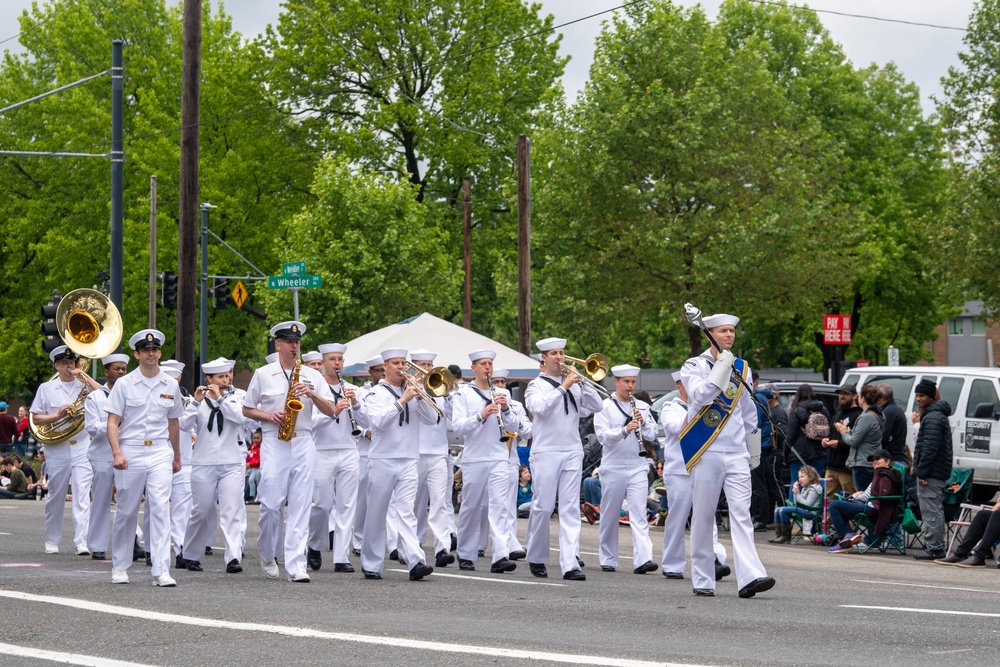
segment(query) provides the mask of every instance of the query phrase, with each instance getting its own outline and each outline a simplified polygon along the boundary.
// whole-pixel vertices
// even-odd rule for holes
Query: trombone
[[[444,418],[444,413],[437,405],[433,398],[444,397],[454,392],[457,386],[455,379],[449,370],[442,366],[435,367],[428,371],[424,370],[411,361],[406,360],[407,369],[413,371],[413,375],[404,374],[403,379],[415,388],[420,397],[432,407],[440,417]]]
[[[581,377],[582,381],[595,389],[602,398],[610,398],[611,394],[600,382],[605,378],[610,370],[610,365],[606,356],[599,353],[593,353],[585,359],[580,359],[566,356],[564,360],[583,366],[582,372],[574,367],[562,363],[562,371],[575,373]]]

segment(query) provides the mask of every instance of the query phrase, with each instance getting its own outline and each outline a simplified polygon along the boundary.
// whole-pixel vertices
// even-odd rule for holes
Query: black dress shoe
[[[334,563],[334,571],[340,573],[355,573],[355,568],[349,563]]]
[[[381,580],[383,576],[379,573],[365,570],[361,570],[365,579],[370,580]]]
[[[332,552],[333,551],[334,539],[334,531],[329,531],[329,548]]]
[[[226,573],[232,574],[241,573],[243,569],[239,561],[234,558],[227,565],[226,569]]]
[[[356,557],[361,555],[361,551],[358,549],[352,549],[352,555],[356,556]]]
[[[536,577],[541,578],[548,578],[547,569],[545,564],[533,563],[529,563],[529,569],[531,574]]]
[[[188,562],[181,554],[175,555],[175,568],[180,569],[186,569]]]
[[[145,551],[139,544],[138,538],[136,537],[134,542],[133,551],[133,562],[138,561],[146,557],[147,555]]]
[[[586,576],[580,569],[575,569],[563,574],[563,580],[586,581]]]
[[[680,580],[684,579],[683,573],[675,572],[663,572],[663,576],[668,579],[676,579]]]
[[[715,580],[719,581],[732,573],[730,566],[721,564],[717,559],[715,562]]]
[[[583,560],[578,556],[577,555],[576,560],[578,564],[581,569],[585,568],[585,564]]]
[[[435,566],[441,568],[454,563],[456,559],[454,555],[442,549],[435,556]]]
[[[486,555],[484,550],[478,550],[477,554],[477,558],[481,558],[486,556],[484,555]]]
[[[321,552],[307,547],[307,563],[310,568],[315,571],[319,570],[322,565],[322,557]]]
[[[449,551],[454,552],[457,550],[457,534],[452,533],[450,537],[450,546]]]
[[[398,561],[399,559],[399,554],[397,549],[393,549],[390,553],[389,555],[389,559],[392,560]]]
[[[693,590],[695,596],[702,596],[711,597],[715,594],[713,589],[697,588]]]
[[[751,598],[757,593],[766,591],[772,588],[776,583],[774,579],[770,577],[761,577],[756,579],[740,589],[738,594],[740,598]]]
[[[634,574],[644,574],[656,571],[659,567],[651,561],[647,561],[634,569]]]
[[[475,571],[475,565],[473,561],[463,559],[459,559],[459,569],[463,571]]]
[[[106,552],[100,551],[102,552],[92,552],[91,557],[94,560],[106,560]]]
[[[194,572],[199,572],[203,571],[203,567],[199,561],[192,561],[188,560],[190,561],[186,561],[186,570]]]
[[[508,557],[509,560],[514,561],[520,560],[526,558],[526,552],[523,550],[519,550],[510,553]]]
[[[147,567],[151,567],[152,563],[151,556],[149,552],[146,552],[145,560],[145,564]]]
[[[205,555],[212,555],[214,554],[213,547],[211,546],[206,546],[205,549]]]
[[[613,566],[602,565],[600,569],[604,572],[616,572],[616,568]]]
[[[409,570],[409,579],[412,581],[420,580],[433,572],[433,568],[423,563],[419,563]]]
[[[939,551],[933,551],[925,550],[914,555],[913,558],[919,560],[931,560],[942,559],[947,555],[943,550]]]
[[[502,558],[491,565],[491,573],[505,573],[514,571],[516,569],[517,565],[506,558]]]

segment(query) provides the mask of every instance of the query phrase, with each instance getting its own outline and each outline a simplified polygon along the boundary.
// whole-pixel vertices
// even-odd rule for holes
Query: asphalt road
[[[597,527],[583,524],[582,549],[587,582],[565,582],[558,576],[554,549],[548,581],[532,578],[524,562],[510,575],[490,575],[488,559],[479,559],[477,572],[461,574],[453,564],[421,582],[409,582],[405,570],[393,562],[382,581],[366,581],[358,574],[335,574],[326,562],[308,585],[266,579],[258,567],[256,508],[251,506],[244,574],[225,575],[221,549],[204,559],[205,573],[174,572],[177,588],[155,589],[147,568],[136,563],[128,586],[110,584],[110,563],[73,555],[69,505],[61,555],[43,554],[42,502],[0,500],[0,604],[4,619],[0,633],[0,665],[88,664],[109,667],[115,665],[460,665],[589,664],[612,665],[895,665],[988,664],[997,658],[1000,573],[994,566],[976,570],[941,566],[898,555],[835,555],[813,545],[769,545],[766,533],[757,533],[758,551],[778,586],[751,600],[739,600],[733,576],[719,584],[716,598],[694,598],[689,580],[668,580],[658,574],[634,575],[627,559],[616,573],[601,573],[596,555]],[[620,530],[622,553],[630,554],[629,530]],[[662,533],[654,532],[654,558],[658,563]],[[552,539],[557,542],[558,525],[553,521]]]

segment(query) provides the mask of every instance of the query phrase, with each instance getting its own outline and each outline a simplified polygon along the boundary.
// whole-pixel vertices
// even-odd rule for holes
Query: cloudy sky
[[[821,13],[820,18],[854,64],[858,66],[895,62],[907,78],[919,85],[927,112],[933,111],[932,96],[941,97],[940,80],[957,61],[957,54],[962,48],[963,31],[910,25]],[[965,28],[974,2],[970,0],[814,0],[807,4],[814,9],[954,27]],[[563,51],[572,57],[564,78],[564,86],[572,98],[586,82],[595,38],[606,15],[564,27]],[[227,0],[224,8],[233,18],[235,28],[245,35],[256,35],[268,24],[276,22],[284,0]],[[557,25],[621,5],[626,0],[540,0],[543,10],[553,15]],[[17,39],[8,40],[18,33],[17,17],[31,4],[31,0],[0,0],[0,41],[0,48],[18,49]],[[711,17],[715,15],[721,0],[703,0],[701,4]],[[680,0],[679,4],[687,6],[697,4],[690,0]],[[211,0],[216,7],[219,0]]]

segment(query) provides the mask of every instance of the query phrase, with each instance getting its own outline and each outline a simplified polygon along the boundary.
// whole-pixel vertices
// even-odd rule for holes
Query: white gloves
[[[747,435],[747,448],[750,455],[750,461],[749,465],[751,471],[752,470],[759,466],[761,455],[761,433],[759,429],[756,429]]]
[[[735,358],[731,351],[725,350],[720,352],[716,363],[710,372],[707,380],[712,384],[723,390],[728,386]]]

